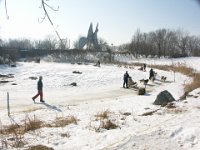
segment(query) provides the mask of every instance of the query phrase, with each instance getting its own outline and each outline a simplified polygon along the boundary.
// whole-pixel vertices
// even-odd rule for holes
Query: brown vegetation
[[[181,108],[176,108],[172,109],[167,109],[166,111],[167,113],[178,114],[186,112],[188,110]]]
[[[100,127],[108,130],[113,129],[115,129],[119,126],[117,125],[110,120],[105,120],[107,121],[103,121],[102,120],[101,125]]]
[[[46,123],[40,120],[34,116],[35,117],[31,117],[27,115],[26,116],[24,121],[25,122],[21,124],[13,123],[13,122],[9,125],[5,125],[4,127],[0,121],[0,130],[1,140],[0,138],[1,143],[1,147],[6,149],[9,147],[19,148],[24,146],[27,142],[25,142],[23,135],[29,131],[34,131],[41,128],[46,127],[63,127],[72,123],[77,124],[78,120],[76,117],[72,116],[62,117],[58,117],[51,123]],[[36,146],[31,147],[27,150],[41,149],[42,150],[52,150],[52,148],[45,147],[45,146],[38,145]],[[69,133],[64,133],[60,135],[63,137],[70,137]],[[6,138],[3,137],[7,136],[6,137]]]
[[[78,119],[74,116],[69,116],[65,117],[56,117],[55,121],[49,126],[54,127],[62,127],[66,126],[70,124],[76,124],[77,126]]]
[[[28,150],[53,150],[55,149],[42,145],[35,145],[37,146],[32,146],[27,149]]]
[[[100,112],[96,115],[95,114],[96,120],[99,120],[108,119],[109,115],[111,112],[107,109],[106,111]]]
[[[61,137],[65,137],[69,138],[70,136],[71,135],[67,132],[65,133],[61,133]]]
[[[110,118],[113,117],[110,115],[114,113],[112,112],[107,109],[106,111],[100,112],[96,115],[95,114],[96,119],[94,120],[99,121],[100,119],[100,123],[98,127],[95,127],[95,131],[98,132],[102,131],[100,130],[103,129],[109,130],[111,129],[115,129],[119,127],[119,125],[117,125],[113,120],[112,122]]]
[[[200,87],[200,73],[195,73],[197,72],[193,69],[188,67],[184,64],[178,64],[176,65],[151,65],[148,67],[155,68],[161,70],[170,71],[170,70],[172,71],[181,73],[190,77],[194,79],[193,80],[191,83],[185,85],[184,89],[186,93],[188,93],[195,89]]]

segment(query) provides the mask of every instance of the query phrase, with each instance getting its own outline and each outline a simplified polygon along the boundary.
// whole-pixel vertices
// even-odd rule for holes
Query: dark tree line
[[[160,29],[151,32],[145,33],[142,32],[138,29],[134,34],[132,39],[130,43],[126,44],[120,46],[119,49],[122,49],[122,47],[127,50],[136,57],[136,58],[140,56],[150,57],[177,57],[196,56],[200,56],[200,37],[196,36],[192,36],[188,34],[188,33],[181,30]]]

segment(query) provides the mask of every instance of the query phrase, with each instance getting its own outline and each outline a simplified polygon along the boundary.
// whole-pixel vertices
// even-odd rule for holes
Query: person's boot
[[[40,100],[40,102],[44,103],[45,101],[44,100]]]

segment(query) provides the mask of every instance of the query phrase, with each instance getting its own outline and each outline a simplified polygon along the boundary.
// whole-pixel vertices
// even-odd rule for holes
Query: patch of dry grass
[[[95,128],[95,131],[98,132],[99,132],[103,129],[109,130],[118,128],[119,126],[115,123],[109,119],[104,119],[106,120],[101,120],[100,123],[99,127]]]
[[[167,109],[166,111],[167,113],[178,114],[186,112],[188,110],[181,108],[176,108],[172,109]]]
[[[36,146],[31,146],[27,149],[25,150],[55,150],[53,148],[45,146],[46,145],[34,145]]]
[[[20,126],[16,124],[12,124],[7,126],[1,127],[1,132],[0,134],[2,135],[1,138],[1,146],[0,150],[2,147],[2,149],[6,148],[7,149],[10,145],[10,147],[19,148],[23,147],[26,143],[24,139],[23,135],[20,134],[18,128],[19,130]],[[8,135],[8,137],[4,137],[3,135]]]
[[[28,116],[26,116],[26,117],[23,124],[12,123],[9,125],[3,126],[0,131],[1,134],[5,135],[14,134],[18,135],[22,135],[29,131],[33,131],[42,127],[44,126],[41,126],[45,123],[43,122],[35,117],[35,116],[32,118]]]
[[[12,124],[4,126],[1,125],[0,132],[0,134],[5,135],[13,134],[14,133],[22,135],[29,131],[33,131],[44,127],[63,127],[70,124],[77,124],[78,120],[75,116],[60,117],[56,117],[54,121],[51,123],[45,123],[45,122],[40,120],[36,117],[31,117],[27,115],[25,119],[23,124],[12,123]]]
[[[63,133],[62,132],[61,137],[65,137],[69,138],[70,136],[70,135],[67,131],[66,133]]]
[[[44,122],[40,120],[34,116],[33,118],[30,118],[28,115],[25,120],[24,127],[24,133],[29,132],[27,131],[32,131],[42,128],[40,127],[44,127]]]
[[[97,115],[95,115],[97,121],[98,120],[108,119],[110,113],[111,115],[111,112],[107,109],[108,110],[97,113]]]
[[[40,120],[34,116],[35,117],[31,117],[27,115],[26,116],[22,124],[13,123],[13,122],[9,125],[7,125],[3,126],[0,120],[0,130],[1,140],[0,138],[1,145],[0,150],[2,146],[2,148],[6,148],[6,149],[10,147],[15,148],[19,148],[24,147],[24,146],[27,142],[26,143],[23,136],[26,132],[30,131],[34,131],[43,127],[63,127],[72,123],[77,124],[78,120],[75,116],[59,117],[58,117],[50,124],[51,123],[46,123]],[[29,150],[37,149],[38,150],[52,150],[52,148],[49,148],[41,145],[37,145],[37,146],[30,147]],[[64,133],[60,135],[63,137],[70,137],[69,133]],[[7,138],[4,138],[5,137]]]
[[[96,132],[101,132],[102,129],[110,130],[111,129],[115,129],[119,127],[120,126],[116,124],[115,121],[112,121],[116,119],[110,119],[114,117],[112,116],[114,113],[115,112],[111,112],[108,108],[107,110],[100,112],[95,115],[95,121],[98,121],[99,125],[95,127],[94,128]]]
[[[195,89],[200,87],[200,73],[196,73],[196,75],[194,72],[193,76],[193,80],[190,84],[186,84],[184,88],[185,91],[189,92]]]
[[[14,132],[15,132],[16,129],[20,128],[20,125],[16,124],[9,124],[11,125],[4,126],[1,128],[0,133],[3,134],[10,134]]]
[[[66,117],[56,117],[55,121],[52,123],[51,127],[64,127],[70,124],[76,124],[77,126],[78,120],[75,116],[68,116]]]
[[[108,130],[113,129],[115,129],[119,127],[119,126],[114,123],[110,120],[105,120],[107,121],[102,121],[101,126],[100,127]]]

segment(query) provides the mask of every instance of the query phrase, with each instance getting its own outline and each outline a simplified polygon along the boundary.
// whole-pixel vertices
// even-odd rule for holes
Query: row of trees
[[[137,57],[142,55],[146,57],[153,56],[162,57],[160,56],[169,57],[175,57],[196,56],[200,56],[200,37],[194,36],[192,36],[182,30],[159,29],[158,30],[146,33],[141,32],[139,28],[134,34],[132,39],[130,43],[119,46],[119,50],[125,49],[127,50],[131,53],[137,58]]]
[[[0,47],[4,48],[5,49],[20,49],[24,50],[41,49],[41,50],[44,49],[53,50],[60,49],[64,50],[69,49],[69,41],[66,39],[62,39],[62,42],[55,37],[56,36],[49,35],[43,40],[31,40],[26,38],[22,39],[10,39],[7,41],[0,40]]]
[[[196,56],[200,56],[200,37],[196,36],[192,36],[182,30],[159,29],[148,33],[142,32],[138,29],[134,34],[130,43],[124,44],[117,47],[114,48],[116,48],[120,51],[124,51],[125,50],[132,54],[137,58],[140,56],[150,57],[175,57]],[[64,39],[61,43],[55,36],[49,35],[43,40],[33,40],[35,41],[28,39],[11,39],[7,41],[0,40],[0,51],[4,50],[7,49],[15,49],[30,50],[37,49],[44,50],[42,49],[53,50],[66,50],[70,48],[69,41]],[[100,37],[99,42],[103,51],[103,49],[107,50],[112,49],[107,43],[106,41],[101,38]],[[76,40],[74,43],[74,47],[76,48],[76,42],[77,44]],[[0,52],[0,56],[4,55]]]

